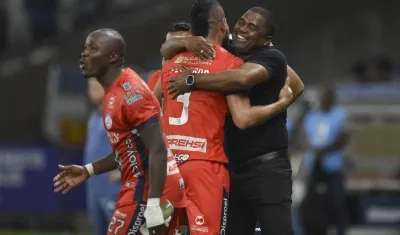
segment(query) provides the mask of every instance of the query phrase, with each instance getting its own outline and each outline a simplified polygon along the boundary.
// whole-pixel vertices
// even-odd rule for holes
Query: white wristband
[[[160,198],[149,198],[147,202],[147,206],[160,206]]]
[[[90,164],[85,165],[85,167],[87,170],[90,176],[96,175],[95,174],[94,169],[92,163],[88,163]]]

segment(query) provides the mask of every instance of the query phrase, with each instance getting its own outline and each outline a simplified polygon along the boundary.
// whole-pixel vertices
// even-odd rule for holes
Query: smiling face
[[[241,54],[245,54],[249,53],[252,49],[259,48],[269,44],[272,38],[271,36],[267,36],[267,20],[261,15],[250,10],[241,17],[234,27],[232,38],[232,42],[236,52]]]

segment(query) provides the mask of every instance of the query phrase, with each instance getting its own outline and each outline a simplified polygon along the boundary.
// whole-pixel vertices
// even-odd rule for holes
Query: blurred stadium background
[[[77,188],[68,196],[62,197],[53,193],[52,177],[57,173],[57,164],[82,163],[82,151],[85,138],[86,122],[90,109],[86,94],[87,82],[79,75],[78,62],[86,34],[97,28],[110,27],[120,31],[128,43],[126,62],[146,79],[152,71],[160,68],[161,60],[159,52],[169,23],[187,19],[191,0],[0,0],[0,108],[0,235],[24,235],[91,234],[85,212],[84,187]],[[255,0],[237,1],[221,0],[231,27],[248,7],[260,5],[274,11],[278,18],[278,30],[273,42],[283,49],[289,63],[305,82],[306,89],[303,99],[313,103],[321,86],[330,84],[335,86],[340,104],[349,111],[349,118],[353,131],[346,157],[346,196],[350,234],[400,234],[400,45],[400,14],[400,1],[392,0],[373,1],[355,0],[318,1],[300,0],[259,1]],[[294,122],[304,115],[301,101],[290,107],[290,117]],[[302,167],[302,149],[294,149],[292,159],[295,172]],[[296,174],[296,184],[302,191],[304,187],[302,174]]]

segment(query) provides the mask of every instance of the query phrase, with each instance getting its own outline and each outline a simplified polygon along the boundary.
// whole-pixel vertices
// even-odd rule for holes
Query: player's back
[[[167,136],[168,142],[175,155],[175,159],[180,163],[189,160],[205,160],[228,163],[223,148],[224,134],[224,126],[226,114],[228,110],[225,95],[214,92],[200,91],[194,91],[181,95],[174,101],[168,94],[168,80],[179,75],[180,71],[179,67],[180,65],[185,67],[194,73],[205,73],[216,72],[239,67],[243,62],[218,45],[212,46],[216,52],[216,57],[212,60],[202,60],[192,53],[188,52],[181,53],[173,58],[163,67],[161,77],[161,83],[164,96],[164,130]]]

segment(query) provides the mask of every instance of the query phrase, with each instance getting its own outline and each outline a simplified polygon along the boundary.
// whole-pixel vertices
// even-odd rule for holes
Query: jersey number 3
[[[169,117],[169,124],[172,125],[183,125],[188,121],[189,107],[189,99],[191,94],[190,92],[182,95],[180,95],[177,97],[177,101],[183,103],[183,106],[181,116],[178,118],[173,117]]]

